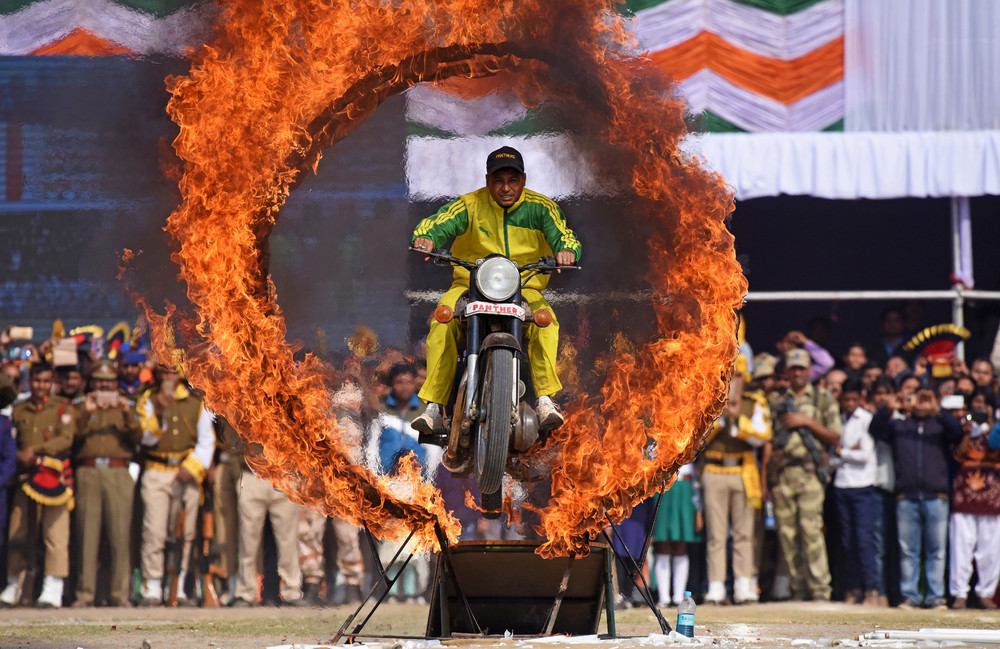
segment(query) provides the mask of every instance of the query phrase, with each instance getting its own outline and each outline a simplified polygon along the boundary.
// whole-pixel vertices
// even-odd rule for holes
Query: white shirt
[[[877,465],[874,441],[868,430],[872,417],[871,412],[859,407],[849,416],[842,415],[843,429],[841,440],[840,462],[833,483],[836,488],[846,489],[872,486],[875,482]]]

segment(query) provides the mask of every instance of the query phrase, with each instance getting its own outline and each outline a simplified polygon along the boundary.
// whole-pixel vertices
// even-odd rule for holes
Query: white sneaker
[[[411,422],[412,428],[417,431],[429,435],[437,435],[446,432],[443,421],[442,405],[434,403],[428,403],[423,413]]]
[[[542,396],[537,399],[535,408],[538,421],[539,430],[550,430],[560,427],[564,422],[563,417],[549,396]]]
[[[0,605],[7,607],[13,607],[16,605],[18,597],[18,577],[8,577],[7,585],[0,594]]]
[[[705,597],[705,602],[720,605],[726,601],[726,590],[723,582],[714,581],[709,583],[709,587],[708,592]]]
[[[145,606],[159,606],[163,601],[162,579],[158,578],[149,578],[144,581],[142,588],[140,605]]]
[[[758,602],[758,595],[756,591],[751,588],[750,578],[746,577],[736,578],[734,585],[734,603],[739,604]]]
[[[34,605],[39,608],[61,608],[62,604],[63,588],[63,578],[46,575],[43,580],[43,586],[41,594]]]

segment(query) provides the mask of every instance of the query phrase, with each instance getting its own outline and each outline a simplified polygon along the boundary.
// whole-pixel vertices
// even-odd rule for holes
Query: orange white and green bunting
[[[625,7],[635,15],[637,37],[650,58],[675,79],[694,113],[702,113],[704,129],[712,131],[763,131],[767,132],[841,130],[844,113],[844,0],[630,0]]]
[[[213,8],[211,4],[189,0],[5,0],[0,7],[0,55],[10,56],[37,55],[68,55],[91,56],[127,55],[158,55],[179,56],[205,42],[210,15]]]

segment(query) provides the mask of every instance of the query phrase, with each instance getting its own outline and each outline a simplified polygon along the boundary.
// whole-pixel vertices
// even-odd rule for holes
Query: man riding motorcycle
[[[437,213],[422,220],[414,229],[412,247],[428,252],[443,246],[449,238],[455,237],[451,255],[472,262],[495,253],[505,255],[519,265],[535,262],[541,257],[554,255],[558,266],[573,266],[580,258],[581,246],[557,204],[546,196],[525,188],[526,177],[522,155],[512,147],[505,146],[490,153],[487,159],[486,186],[446,204]],[[527,350],[535,393],[539,428],[553,430],[563,423],[563,417],[551,399],[562,387],[556,372],[556,360],[559,327],[553,311],[541,293],[548,283],[548,274],[537,274],[522,288],[522,296],[530,305],[533,313],[546,308],[554,315],[548,328],[527,327]],[[443,407],[448,401],[455,375],[461,326],[456,319],[444,324],[434,320],[431,324],[427,340],[427,378],[418,396],[428,403],[423,414],[412,422],[413,428],[428,435],[444,433]],[[468,289],[469,271],[455,265],[452,285],[438,303],[453,309],[462,293]]]

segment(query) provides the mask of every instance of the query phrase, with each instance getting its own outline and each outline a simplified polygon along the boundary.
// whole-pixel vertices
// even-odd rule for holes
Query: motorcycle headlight
[[[477,287],[484,297],[490,300],[497,301],[506,300],[515,294],[520,282],[520,276],[517,270],[517,266],[508,258],[496,256],[486,260],[478,267],[476,281]]]

